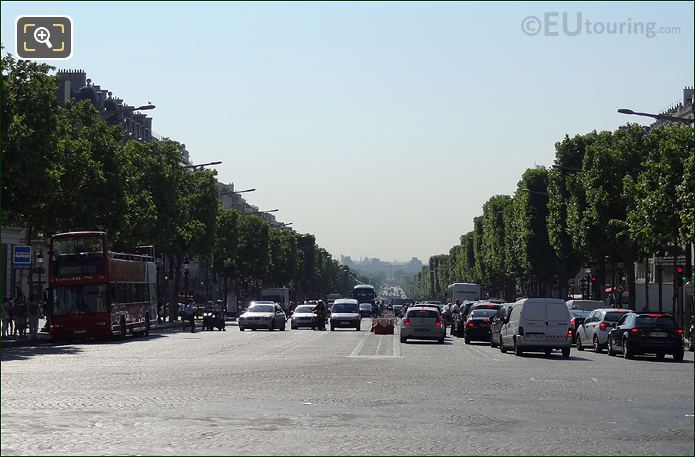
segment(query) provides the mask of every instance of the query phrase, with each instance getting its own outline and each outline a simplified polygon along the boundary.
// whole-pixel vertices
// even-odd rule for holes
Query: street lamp
[[[136,107],[120,106],[116,109],[111,110],[107,110],[103,112],[103,119],[107,120],[119,113],[131,112],[138,111],[151,110],[156,108],[156,106],[148,103],[147,105],[143,105]]]
[[[272,210],[262,211],[255,211],[247,214],[255,215],[256,214],[260,214],[277,212],[280,210],[278,209],[270,209]]]
[[[187,303],[188,299],[188,278],[190,271],[188,259],[185,259],[183,264],[185,283],[185,300]]]
[[[695,120],[695,119],[691,119],[682,117],[673,116],[662,114],[654,114],[650,113],[636,112],[630,109],[621,108],[623,109],[617,109],[618,113],[629,115],[634,115],[648,117],[664,121],[682,123],[686,125],[692,124]]]
[[[205,166],[209,166],[218,165],[222,163],[221,161],[213,161],[215,162],[204,163],[200,164],[188,165],[183,166],[182,168],[187,169],[191,169],[194,171],[198,171],[202,170]]]
[[[44,259],[43,255],[42,250],[38,250],[35,260],[36,260],[37,270],[39,277],[39,281],[40,299],[43,300],[43,286],[42,281],[43,265]]]
[[[658,302],[658,311],[662,313],[662,283],[663,265],[664,257],[662,254],[658,254],[655,259],[657,263],[658,285],[658,295],[659,293]]]
[[[256,190],[255,188],[251,188],[249,189],[242,190],[236,191],[226,191],[221,193],[221,195],[226,195],[239,194],[244,193],[257,191]]]

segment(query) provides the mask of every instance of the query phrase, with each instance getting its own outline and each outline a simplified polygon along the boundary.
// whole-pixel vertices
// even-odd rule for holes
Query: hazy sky
[[[154,131],[186,144],[195,163],[221,160],[217,177],[240,188],[257,187],[247,200],[261,209],[280,208],[276,216],[299,231],[316,234],[317,242],[335,255],[425,260],[431,255],[445,252],[472,228],[472,220],[491,195],[512,193],[524,169],[553,162],[554,144],[568,134],[616,128],[627,121],[641,121],[615,113],[620,106],[655,112],[681,99],[684,85],[693,85],[693,3],[307,4],[2,2],[2,45],[14,53],[14,18],[22,14],[70,14],[74,28],[74,56],[56,67],[86,69],[89,78],[134,106],[151,101],[158,107],[152,111]],[[549,32],[527,35],[521,23],[530,15],[546,20]],[[679,32],[646,36],[638,32],[637,22],[679,28]],[[571,36],[562,32],[562,12],[568,13],[568,32],[576,30],[576,17],[581,14],[581,34]],[[619,22],[625,23],[623,34],[606,32]],[[538,22],[527,18],[526,31],[535,32]]]

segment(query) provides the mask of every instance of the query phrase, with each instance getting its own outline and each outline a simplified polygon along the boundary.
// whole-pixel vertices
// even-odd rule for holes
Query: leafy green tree
[[[60,162],[55,145],[55,141],[58,119],[57,82],[48,73],[52,67],[27,60],[15,60],[9,53],[1,59],[2,85],[1,123],[2,147],[2,193],[1,200],[3,224],[27,225],[27,238],[31,240],[35,231],[50,231],[53,223],[47,210],[51,202],[46,198],[59,184],[59,174],[56,169]]]
[[[649,135],[650,149],[643,168],[635,180],[632,176],[624,178],[626,194],[631,195],[630,208],[627,215],[627,222],[629,233],[635,242],[650,252],[669,251],[674,258],[674,272],[676,268],[676,256],[683,252],[682,246],[687,238],[687,230],[682,229],[682,216],[693,204],[684,200],[682,190],[679,196],[679,189],[687,179],[686,163],[693,157],[693,128],[676,125],[670,125],[666,127],[653,129]],[[673,303],[675,311],[677,291],[674,287]]]
[[[239,255],[239,261],[238,265],[241,276],[246,280],[255,281],[265,278],[270,262],[270,228],[268,223],[263,217],[252,215],[241,217],[240,222]]]
[[[490,198],[483,206],[482,224],[483,234],[482,243],[485,275],[489,280],[489,288],[491,295],[510,297],[513,293],[514,282],[508,274],[505,246],[506,229],[504,215],[506,209],[511,205],[512,199],[506,195],[498,195]]]
[[[236,275],[237,271],[237,263],[239,248],[240,226],[240,215],[238,211],[234,209],[225,209],[220,206],[218,210],[217,221],[217,231],[215,248],[213,256],[213,263],[215,271],[222,276],[224,288],[224,299],[226,305],[228,285],[228,279]]]
[[[293,280],[296,276],[296,272],[298,265],[298,247],[296,234],[290,230],[270,228],[270,252],[271,258],[269,272],[269,279],[272,285],[279,286],[291,286]]]

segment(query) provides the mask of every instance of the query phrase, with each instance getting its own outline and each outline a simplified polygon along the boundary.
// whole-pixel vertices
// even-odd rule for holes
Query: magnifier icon
[[[38,43],[46,44],[49,49],[51,49],[52,45],[50,41],[50,34],[49,30],[45,27],[39,27],[34,30],[33,36]]]

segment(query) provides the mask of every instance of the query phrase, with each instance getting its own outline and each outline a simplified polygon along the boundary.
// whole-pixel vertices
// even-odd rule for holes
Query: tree
[[[241,276],[246,280],[254,282],[265,278],[270,264],[270,228],[268,223],[263,217],[252,215],[241,217],[240,224],[239,255],[239,261],[238,265]]]
[[[504,213],[512,202],[511,196],[503,195],[498,195],[490,198],[483,206],[482,224],[483,234],[482,238],[484,265],[489,282],[489,286],[491,295],[509,297],[513,294],[513,280],[508,274],[505,246],[506,231]]]
[[[290,287],[295,276],[298,265],[298,248],[296,234],[290,230],[270,228],[270,256],[269,279],[272,285],[286,287]]]
[[[676,269],[676,257],[683,252],[682,247],[689,232],[681,227],[682,217],[693,203],[685,201],[683,191],[679,192],[679,186],[683,186],[687,179],[686,162],[693,159],[693,128],[676,125],[670,125],[666,127],[653,129],[649,135],[649,152],[644,163],[644,167],[636,178],[628,177],[624,179],[626,194],[630,196],[630,208],[627,214],[627,227],[632,240],[648,252],[669,251],[674,258],[674,272]],[[677,300],[677,290],[674,286],[673,309],[675,313]]]
[[[218,206],[217,225],[217,231],[215,248],[213,256],[213,264],[215,272],[221,275],[223,279],[224,291],[224,303],[227,307],[227,289],[229,277],[237,274],[237,261],[239,248],[240,216],[239,212],[234,209],[225,209]]]

